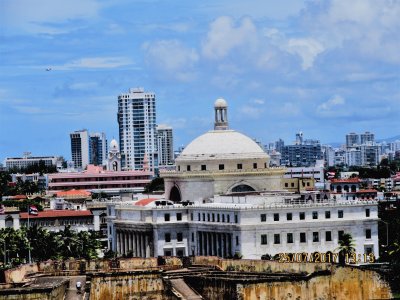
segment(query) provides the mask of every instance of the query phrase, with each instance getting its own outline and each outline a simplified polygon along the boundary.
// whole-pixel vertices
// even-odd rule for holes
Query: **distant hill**
[[[389,142],[393,142],[397,140],[400,140],[400,135],[397,135],[389,138],[376,140],[378,141],[376,142],[384,142],[382,141]]]

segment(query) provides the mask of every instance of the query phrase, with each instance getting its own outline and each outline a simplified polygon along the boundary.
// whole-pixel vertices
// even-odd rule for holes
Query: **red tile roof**
[[[15,200],[27,199],[27,196],[25,195],[16,195],[14,196],[10,196],[10,199]]]
[[[92,214],[90,210],[86,210],[86,211],[82,210],[76,211],[78,210],[46,210],[44,211],[40,211],[39,210],[38,215],[29,215],[30,220],[31,219],[38,218],[53,218],[74,217],[79,217],[92,216]],[[28,214],[27,212],[24,212],[20,213],[20,218],[22,219],[26,219],[28,218]]]
[[[159,200],[156,198],[144,198],[146,199],[137,200],[139,201],[135,202],[135,205],[138,206],[145,206],[151,203],[156,200]]]

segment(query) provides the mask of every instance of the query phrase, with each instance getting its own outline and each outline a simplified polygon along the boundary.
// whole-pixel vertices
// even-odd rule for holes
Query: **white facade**
[[[345,152],[345,161],[346,165],[351,166],[360,166],[362,165],[361,152],[361,151],[355,148],[351,148]]]
[[[220,202],[184,206],[180,204],[162,206],[136,207],[131,204],[109,204],[110,215],[108,224],[111,244],[114,250],[120,254],[126,254],[131,251],[136,256],[146,257],[153,256],[213,255],[223,257],[230,257],[237,253],[248,259],[260,259],[263,254],[273,255],[284,252],[299,253],[328,252],[337,252],[339,234],[350,233],[355,241],[356,253],[372,252],[378,258],[378,229],[377,202],[369,201],[339,201],[328,200],[322,203],[288,204],[288,198],[283,202],[267,203],[272,199],[260,198],[257,203],[248,203],[257,199],[234,198],[235,203],[224,203],[232,200],[230,196]]]
[[[131,88],[128,93],[122,94],[118,96],[118,112],[119,134],[120,149],[121,153],[124,157],[123,170],[143,170],[145,155],[149,162],[149,168],[153,172],[156,161],[156,147],[157,143],[156,136],[156,117],[155,94],[146,92],[141,88]]]
[[[30,155],[30,153],[25,153],[27,154],[22,157],[14,157],[6,158],[4,161],[5,168],[8,170],[14,168],[26,168],[31,165],[40,164],[38,163],[42,162],[47,166],[57,166],[57,164],[61,159],[60,157],[54,156],[42,156],[38,157],[38,156],[35,157]]]

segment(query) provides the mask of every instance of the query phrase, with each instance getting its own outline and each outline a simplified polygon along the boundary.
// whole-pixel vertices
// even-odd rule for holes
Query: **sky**
[[[117,96],[133,87],[141,87],[156,94],[157,123],[173,126],[175,148],[186,144],[213,126],[213,103],[219,96],[227,100],[230,127],[266,144],[281,138],[289,145],[294,140],[296,132],[302,131],[305,138],[320,139],[322,143],[344,142],[346,133],[372,131],[378,139],[400,135],[400,0],[316,0],[312,1],[288,0],[210,0],[196,1],[174,0],[0,0],[0,160],[29,151],[34,155],[62,155],[67,159],[71,158],[69,132],[85,128],[92,132],[105,132],[109,140],[118,139]]]

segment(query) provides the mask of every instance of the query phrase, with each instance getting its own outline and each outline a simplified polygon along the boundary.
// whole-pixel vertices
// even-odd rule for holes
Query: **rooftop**
[[[43,211],[39,211],[37,215],[34,215],[30,214],[29,217],[30,219],[43,218],[53,218],[74,217],[79,217],[92,216],[92,212],[89,210],[47,210]],[[28,219],[28,214],[27,212],[23,212],[21,213],[20,214],[20,218],[23,219]]]

